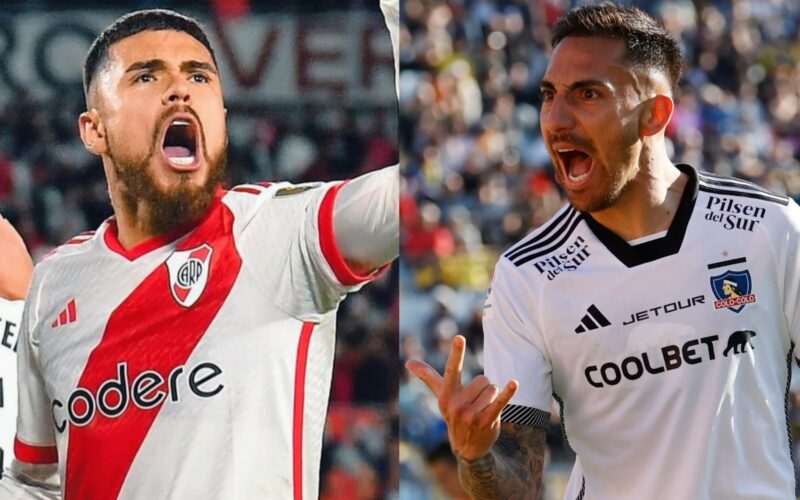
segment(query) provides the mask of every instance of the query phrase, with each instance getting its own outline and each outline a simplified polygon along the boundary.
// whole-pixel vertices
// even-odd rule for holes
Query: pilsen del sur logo
[[[183,307],[188,308],[195,304],[205,289],[207,283],[213,247],[205,243],[193,249],[175,252],[165,261],[169,272],[169,285],[172,296],[177,303]]]

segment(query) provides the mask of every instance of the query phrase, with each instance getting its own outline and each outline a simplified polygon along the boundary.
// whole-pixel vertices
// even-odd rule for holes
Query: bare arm
[[[488,454],[475,460],[471,461],[459,457],[459,472],[462,485],[475,500],[531,498],[536,499],[541,494],[542,474],[544,460],[546,431],[541,428],[505,422],[501,424],[501,430],[498,439]]]
[[[0,297],[10,300],[21,300],[25,298],[32,274],[33,264],[24,242],[19,234],[6,219],[0,216]]]

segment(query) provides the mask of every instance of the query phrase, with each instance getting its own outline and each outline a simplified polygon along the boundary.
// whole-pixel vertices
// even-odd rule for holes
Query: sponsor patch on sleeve
[[[321,183],[309,183],[278,189],[273,197],[279,197],[295,195],[321,186]]]
[[[491,300],[492,296],[491,295],[491,285],[487,291],[485,302],[483,309],[483,319],[489,319],[493,318],[493,308]]]

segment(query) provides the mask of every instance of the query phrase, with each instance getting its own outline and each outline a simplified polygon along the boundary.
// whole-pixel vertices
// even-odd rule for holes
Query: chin
[[[613,206],[617,198],[609,193],[599,193],[601,194],[584,192],[578,193],[571,193],[567,192],[566,194],[570,203],[576,210],[589,213],[604,210]]]

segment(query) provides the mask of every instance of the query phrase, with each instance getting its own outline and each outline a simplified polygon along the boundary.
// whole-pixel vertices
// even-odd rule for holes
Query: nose
[[[540,115],[540,124],[542,129],[543,135],[552,134],[569,131],[575,127],[575,118],[571,111],[570,106],[565,96],[556,94],[551,100],[543,105]]]
[[[191,100],[189,85],[187,81],[179,76],[171,76],[171,81],[168,87],[162,96],[162,103],[165,105],[190,104]]]

